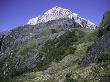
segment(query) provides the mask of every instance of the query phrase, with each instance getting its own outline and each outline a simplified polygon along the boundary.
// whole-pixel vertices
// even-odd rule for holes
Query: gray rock
[[[27,61],[26,65],[28,69],[32,69],[39,66],[42,62],[44,58],[44,56],[43,55],[35,54],[37,55],[30,56],[27,60]]]

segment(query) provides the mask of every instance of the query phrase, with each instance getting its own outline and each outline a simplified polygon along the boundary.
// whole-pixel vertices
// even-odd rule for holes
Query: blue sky
[[[88,19],[93,22],[97,25],[99,24],[102,17],[102,14],[109,9],[110,9],[110,0],[0,0],[0,32],[9,30],[16,27],[17,26],[23,25],[26,24],[29,19],[35,17],[39,15],[41,15],[46,11],[49,9],[50,9],[55,6],[59,6],[65,8],[67,8],[76,13],[80,15],[80,16],[85,18]]]

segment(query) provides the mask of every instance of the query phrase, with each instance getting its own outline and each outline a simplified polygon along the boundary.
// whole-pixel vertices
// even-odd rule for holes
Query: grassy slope
[[[25,73],[22,75],[12,79],[11,82],[59,82],[57,81],[62,80],[62,82],[65,78],[66,74],[71,74],[71,78],[72,78],[78,81],[82,81],[89,80],[85,78],[89,77],[86,75],[85,77],[86,72],[88,72],[88,71],[84,69],[90,69],[92,68],[90,67],[83,69],[82,67],[81,69],[79,65],[80,61],[86,54],[89,46],[92,45],[92,44],[97,37],[96,37],[98,33],[97,31],[91,32],[87,30],[81,29],[74,29],[76,30],[66,32],[65,34],[54,40],[50,40],[42,47],[41,52],[42,52],[46,53],[48,58],[45,61],[40,68],[39,68],[33,72],[27,73]],[[90,77],[92,77],[91,74]],[[77,78],[81,77],[80,78],[80,79]],[[88,74],[89,76],[89,73]]]
[[[95,31],[84,35],[83,38],[78,39],[78,41],[74,42],[67,47],[67,44],[66,47],[68,49],[63,50],[65,51],[67,51],[63,53],[63,57],[61,56],[52,56],[52,55],[56,55],[57,53],[55,54],[54,52],[53,54],[49,53],[48,55],[51,55],[50,57],[52,57],[54,59],[60,58],[57,61],[55,60],[49,60],[50,63],[45,65],[48,65],[43,67],[46,68],[41,70],[43,71],[36,71],[29,73],[27,73],[13,79],[11,82],[15,81],[18,82],[57,82],[61,81],[59,82],[65,82],[63,81],[69,82],[70,78],[71,80],[75,80],[77,82],[109,82],[109,77],[110,73],[109,66],[109,61],[97,63],[92,64],[87,67],[83,68],[82,69],[79,65],[81,59],[86,55],[88,48],[89,47],[93,44],[95,39],[97,39],[98,33],[98,32],[96,29]],[[70,74],[71,76],[71,78],[70,76],[68,80],[66,76],[67,75]],[[65,45],[60,46],[61,50],[64,46],[65,48]],[[72,47],[73,48],[72,50],[74,51],[71,51],[71,48],[68,47]],[[65,34],[62,36],[61,37],[65,37]],[[52,43],[50,42],[46,43],[48,44]],[[56,50],[55,52],[59,51],[60,50]],[[47,47],[47,45],[43,46],[46,47]],[[53,44],[51,45],[53,48]],[[66,40],[64,38],[62,39]],[[60,55],[59,52],[58,55]],[[54,44],[54,41],[52,41],[53,42]],[[59,60],[60,59],[60,62]]]

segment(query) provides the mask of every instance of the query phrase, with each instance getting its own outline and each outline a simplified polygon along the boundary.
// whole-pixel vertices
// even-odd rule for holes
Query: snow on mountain
[[[82,27],[90,28],[95,29],[96,27],[96,25],[90,21],[85,19],[81,17],[77,14],[72,12],[68,9],[61,8],[61,7],[56,6],[46,12],[41,16],[39,16],[35,18],[30,19],[27,23],[27,24],[31,25],[35,25],[39,23],[47,22],[53,20],[63,18],[67,18],[74,19],[76,23],[80,24]]]

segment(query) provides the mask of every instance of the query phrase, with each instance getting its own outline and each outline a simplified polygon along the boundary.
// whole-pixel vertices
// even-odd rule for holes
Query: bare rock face
[[[39,66],[41,64],[45,57],[41,55],[37,54],[35,56],[35,54],[31,56],[27,59],[27,61],[26,65],[28,69],[32,69]]]
[[[46,12],[41,16],[39,16],[35,18],[30,19],[27,24],[31,25],[35,25],[39,23],[47,22],[53,20],[60,19],[61,18],[65,18],[74,19],[74,23],[77,23],[83,27],[88,28],[95,29],[96,25],[90,21],[80,17],[78,14],[72,12],[68,9],[64,9],[60,7],[56,6]]]

